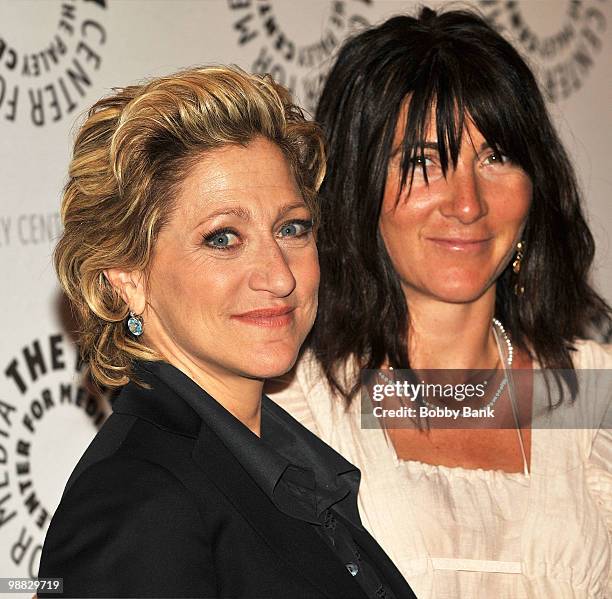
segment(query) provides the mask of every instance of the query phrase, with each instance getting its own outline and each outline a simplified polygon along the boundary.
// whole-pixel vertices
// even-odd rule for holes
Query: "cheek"
[[[316,296],[319,284],[320,274],[317,249],[313,242],[313,244],[290,257],[288,263],[291,271],[296,281],[296,287],[300,292],[304,299],[309,296]]]
[[[498,217],[501,222],[521,222],[526,220],[531,206],[533,189],[529,177],[523,173],[517,173],[507,180],[502,189],[498,188],[491,190],[491,197],[503,197],[504,201],[499,203]]]
[[[230,299],[237,297],[238,284],[236,280],[240,278],[239,269],[231,269],[227,267],[226,261],[208,258],[193,260],[189,256],[185,256],[180,259],[169,262],[157,273],[156,280],[158,284],[156,290],[157,302],[164,304],[172,319],[175,313],[182,321],[207,320],[213,319],[223,312],[223,306],[227,304]]]
[[[318,258],[315,251],[314,259],[310,260],[309,264],[306,269],[305,277],[308,283],[307,284],[311,292],[314,296],[316,301],[320,279],[320,272]]]
[[[419,242],[420,232],[427,221],[429,210],[429,203],[419,198],[415,198],[411,196],[410,203],[401,203],[396,209],[381,216],[379,229],[388,254],[394,264],[403,261]]]
[[[443,192],[434,183],[427,186],[415,178],[410,188],[408,181],[400,193],[400,183],[399,176],[391,176],[387,178],[379,223],[380,231],[384,238],[393,239],[401,243],[403,238],[407,240],[416,234],[429,220],[443,198]]]
[[[499,234],[513,238],[517,238],[521,236],[528,217],[531,205],[531,194],[530,190],[518,190],[514,194],[507,196],[506,201],[498,204],[496,209],[492,210],[490,214],[490,221],[493,225]]]
[[[529,179],[524,185],[522,191],[522,197],[523,199],[522,204],[521,219],[524,223],[526,221],[530,211],[533,200],[533,185]]]

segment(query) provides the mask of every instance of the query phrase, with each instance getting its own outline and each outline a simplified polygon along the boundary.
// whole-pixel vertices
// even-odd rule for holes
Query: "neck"
[[[408,347],[411,366],[417,369],[491,369],[497,364],[498,351],[491,324],[494,312],[495,298],[495,288],[493,287],[477,300],[469,303],[446,303],[406,291],[410,317]]]
[[[204,368],[200,367],[191,371],[184,370],[200,387],[204,389],[235,417],[255,434],[260,437],[261,431],[261,401],[263,389],[263,379],[250,379],[237,374],[219,373],[210,367]],[[178,369],[182,367],[175,364]]]
[[[187,375],[243,424],[259,437],[261,430],[261,401],[263,389],[263,380],[248,378],[222,368],[213,363],[203,363],[182,352],[172,342],[162,343],[167,337],[159,335],[156,343],[148,342],[164,359]]]

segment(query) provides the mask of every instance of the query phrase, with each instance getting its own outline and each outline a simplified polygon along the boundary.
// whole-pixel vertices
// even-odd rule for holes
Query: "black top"
[[[263,400],[262,439],[254,435],[181,372],[163,363],[146,363],[137,373],[146,388],[132,383],[123,388],[109,417],[75,468],[51,522],[41,555],[40,578],[64,578],[64,597],[238,597],[362,599],[372,596],[367,581],[383,580],[385,588],[398,599],[415,597],[393,564],[359,522],[354,499],[359,472],[267,398]],[[354,562],[361,569],[373,568],[360,579],[347,568],[344,554],[327,539],[327,529],[347,528],[337,538],[356,549],[362,562]],[[282,453],[277,449],[277,435],[283,436]],[[313,455],[327,465],[322,470]],[[41,592],[38,596],[58,596]]]
[[[339,514],[363,531],[358,511],[357,499],[361,472],[329,446],[313,441],[314,437],[301,426],[285,411],[267,397],[262,395],[260,438],[256,435],[186,375],[168,363],[141,363],[138,372],[146,370],[177,390],[208,426],[214,431],[279,510],[291,517],[299,519],[314,526],[355,579],[371,599],[396,599],[365,556],[361,555],[347,527],[335,517]]]

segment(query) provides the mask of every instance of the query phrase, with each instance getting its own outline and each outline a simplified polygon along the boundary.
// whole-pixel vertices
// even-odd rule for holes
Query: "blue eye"
[[[239,242],[238,234],[234,231],[230,229],[221,229],[204,236],[204,240],[205,244],[213,248],[223,250],[228,249],[238,244]]]
[[[312,221],[308,220],[296,220],[284,224],[280,229],[279,234],[282,238],[289,237],[301,237],[311,231],[312,227]]]

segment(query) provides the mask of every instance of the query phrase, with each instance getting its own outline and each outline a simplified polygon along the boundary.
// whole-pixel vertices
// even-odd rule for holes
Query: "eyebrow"
[[[236,216],[243,220],[249,221],[251,218],[251,212],[248,210],[241,207],[227,207],[215,210],[209,214],[202,220],[200,224],[219,216],[230,215]]]
[[[281,218],[294,209],[303,208],[309,209],[305,202],[302,199],[302,201],[284,205],[279,209],[277,218]]]
[[[415,143],[413,147],[419,148],[423,147],[423,149],[428,149],[438,151],[438,143],[435,141],[426,141],[421,143],[419,142]],[[392,153],[391,157],[397,156],[404,148],[403,144],[400,144]]]
[[[252,218],[252,212],[249,210],[239,206],[235,207],[220,208],[212,212],[196,225],[199,226],[210,220],[219,216],[236,216],[242,220],[249,222]],[[283,205],[278,212],[277,219],[281,218],[286,214],[291,211],[298,208],[304,208],[309,209],[305,202],[301,201]]]
[[[438,142],[434,141],[426,141],[421,143],[417,142],[414,147],[438,151]],[[492,149],[490,144],[485,140],[480,146],[478,151],[481,152],[487,149]],[[398,155],[403,149],[403,145],[399,145],[393,152],[391,156],[392,158]]]

